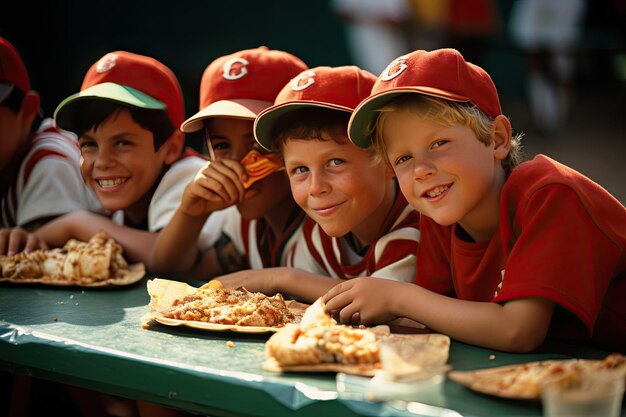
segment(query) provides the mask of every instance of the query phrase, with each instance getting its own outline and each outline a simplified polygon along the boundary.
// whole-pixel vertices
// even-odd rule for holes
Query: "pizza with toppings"
[[[245,189],[249,188],[254,183],[268,176],[274,172],[283,168],[283,165],[276,155],[272,153],[268,154],[262,154],[256,150],[252,149],[241,161],[241,162],[247,172],[248,176],[247,180],[243,184]]]
[[[182,282],[160,279],[148,280],[148,291],[151,297],[151,301],[149,305],[150,313],[142,320],[144,329],[149,327],[152,320],[167,325],[181,325],[210,330],[232,330],[244,332],[258,332],[275,331],[287,324],[296,321],[300,316],[300,308],[291,306],[294,302],[285,300],[280,293],[273,296],[269,296],[256,292],[249,292],[245,288],[229,289],[223,287],[219,281],[214,280],[199,288],[192,287]]]
[[[453,371],[448,374],[449,378],[478,392],[506,398],[521,399],[539,399],[542,385],[545,381],[554,379],[573,380],[577,379],[588,373],[592,373],[604,370],[612,370],[620,373],[626,377],[626,359],[622,354],[614,353],[601,360],[579,359],[539,361],[470,371]]]
[[[139,264],[131,268],[123,256],[123,248],[105,232],[99,232],[86,242],[72,239],[67,242],[64,247],[47,250],[37,250],[30,252],[22,252],[12,256],[0,256],[1,280],[19,283],[39,283],[57,285],[97,286],[112,284],[122,285],[137,281],[144,275],[143,265]]]
[[[386,365],[388,374],[399,375],[409,368],[416,373],[426,368],[443,367],[448,359],[450,340],[447,336],[439,334],[391,334],[388,326],[379,326],[372,328],[363,326],[355,327],[339,324],[325,311],[323,302],[319,299],[306,310],[299,325],[288,325],[270,337],[266,343],[265,348],[267,358],[263,369],[274,371],[334,371],[360,375],[372,376]],[[392,351],[385,354],[385,346]]]

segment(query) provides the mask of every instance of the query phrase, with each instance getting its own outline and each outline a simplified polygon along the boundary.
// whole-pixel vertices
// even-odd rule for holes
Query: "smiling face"
[[[447,225],[458,223],[477,241],[488,239],[497,228],[500,190],[504,183],[505,174],[500,161],[508,154],[508,145],[502,143],[498,126],[505,118],[496,122],[492,144],[488,145],[480,141],[472,129],[460,123],[445,125],[423,117],[419,113],[406,109],[401,109],[386,114],[382,131],[387,157],[397,176],[402,192],[414,208],[440,224]]]
[[[340,237],[352,232],[363,244],[369,244],[378,234],[395,199],[395,183],[392,173],[383,160],[375,161],[370,151],[359,148],[349,142],[346,135],[341,141],[291,138],[285,142],[282,151],[294,198],[310,217],[318,223],[329,236]]]
[[[252,148],[263,154],[268,153],[259,146],[254,138],[253,129],[253,120],[218,117],[205,120],[205,132],[212,148],[215,159],[229,158],[240,162]],[[281,207],[287,207],[293,204],[289,188],[289,183],[284,171],[280,170],[252,184],[247,191],[245,200],[236,205],[243,218],[250,219],[256,219],[272,215],[273,211]],[[286,218],[288,214],[281,213]]]
[[[114,113],[99,126],[86,131],[79,139],[82,157],[81,170],[84,180],[94,191],[104,208],[110,211],[123,210],[133,218],[145,217],[151,195],[150,191],[162,172],[165,165],[173,161],[167,142],[155,152],[152,132],[143,128],[133,120],[128,110],[124,109]]]

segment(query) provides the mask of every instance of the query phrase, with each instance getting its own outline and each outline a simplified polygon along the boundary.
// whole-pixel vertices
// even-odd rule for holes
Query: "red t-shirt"
[[[555,310],[548,337],[626,353],[626,210],[623,205],[600,186],[581,174],[543,155],[539,155],[532,160],[521,164],[511,173],[501,192],[499,228],[490,241],[476,243],[464,241],[457,236],[457,226],[441,226],[423,215],[421,222],[421,238],[417,256],[416,283],[432,290],[466,300],[502,302],[529,297],[540,297],[553,301],[559,308]]]

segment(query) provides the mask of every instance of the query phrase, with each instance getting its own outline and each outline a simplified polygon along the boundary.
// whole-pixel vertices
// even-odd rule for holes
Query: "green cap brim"
[[[280,104],[269,108],[260,113],[255,120],[254,125],[254,135],[257,142],[266,150],[274,152],[277,150],[272,147],[273,134],[274,126],[279,119],[287,114],[299,109],[310,108],[324,108],[334,110],[343,111],[349,113],[353,110],[348,107],[321,102],[308,101],[306,102],[302,101],[298,102],[293,101]]]
[[[88,88],[63,100],[57,107],[54,113],[54,118],[58,126],[64,129],[72,131],[80,101],[87,100],[98,100],[115,102],[124,105],[143,109],[166,110],[166,105],[162,102],[140,91],[130,87],[112,83],[101,83]]]

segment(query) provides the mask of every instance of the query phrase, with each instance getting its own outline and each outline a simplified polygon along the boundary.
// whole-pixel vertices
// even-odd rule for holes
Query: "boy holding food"
[[[460,341],[503,351],[520,352],[532,351],[549,339],[621,352],[626,350],[626,210],[621,203],[600,186],[581,174],[543,155],[518,165],[521,137],[513,136],[510,121],[502,112],[496,88],[488,74],[481,68],[467,61],[454,48],[430,51],[419,50],[397,58],[381,73],[370,95],[353,113],[349,127],[349,137],[354,143],[365,148],[373,145],[394,170],[404,195],[421,214],[421,237],[417,255],[416,285],[372,278],[362,278],[344,282],[331,289],[324,297],[327,310],[337,313],[342,322],[352,322],[357,312],[362,324],[386,322],[399,317],[408,317]]]
[[[253,123],[258,113],[272,104],[275,97],[285,83],[307,67],[300,59],[288,52],[261,47],[243,50],[217,58],[208,65],[203,74],[200,90],[200,111],[182,124],[181,129],[186,132],[203,130],[210,159],[185,188],[180,205],[169,224],[162,231],[152,252],[152,263],[159,272],[190,278],[207,280],[224,273],[251,268],[255,269],[281,265],[293,265],[298,255],[296,244],[301,233],[304,214],[294,201],[289,191],[288,180],[276,155],[259,147],[253,137]],[[216,241],[204,246],[197,240],[208,217],[210,222],[219,217],[221,234]]]

